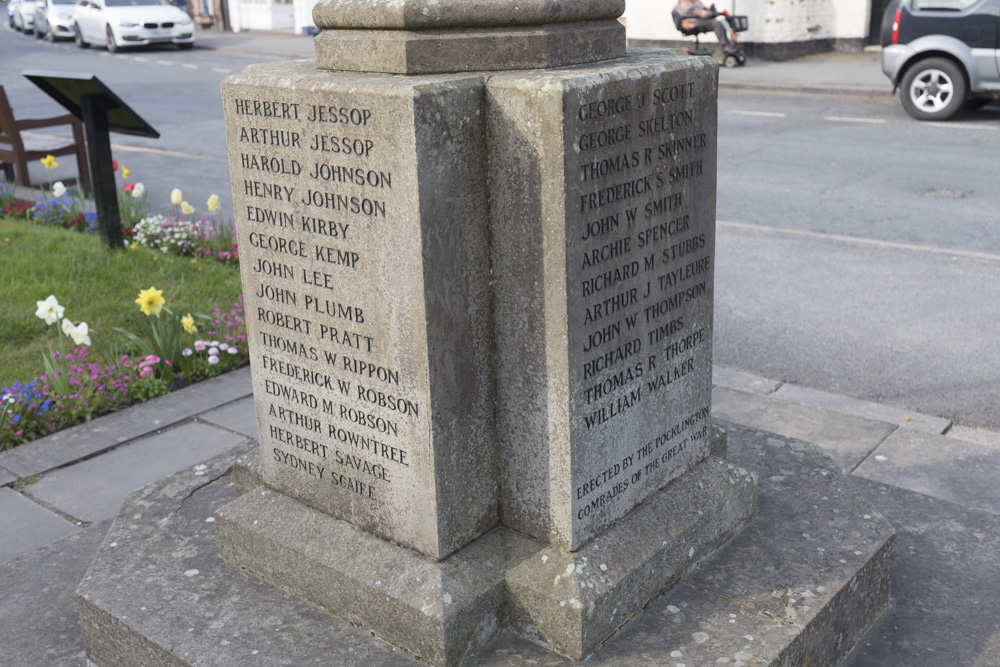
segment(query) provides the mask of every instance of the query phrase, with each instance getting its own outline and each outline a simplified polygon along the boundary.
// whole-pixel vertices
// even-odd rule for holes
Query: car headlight
[[[122,21],[118,21],[118,25],[121,27],[129,28],[133,27],[137,27],[139,24],[135,22],[120,20]]]

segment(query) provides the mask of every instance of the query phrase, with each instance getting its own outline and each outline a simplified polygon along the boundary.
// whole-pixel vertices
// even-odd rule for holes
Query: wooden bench
[[[82,123],[71,114],[47,118],[35,118],[15,119],[4,89],[0,85],[0,161],[6,180],[15,181],[22,186],[31,187],[28,165],[32,160],[40,160],[49,155],[55,156],[76,155],[79,178],[61,179],[65,185],[77,183],[86,195],[90,195],[91,185]],[[69,124],[72,128],[72,139],[31,133],[26,130],[52,127]]]

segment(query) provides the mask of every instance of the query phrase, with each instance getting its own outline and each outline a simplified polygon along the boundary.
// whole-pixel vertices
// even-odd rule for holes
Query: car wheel
[[[917,62],[906,71],[901,83],[901,101],[904,108],[911,116],[920,120],[947,120],[964,106],[966,95],[966,85],[964,75],[960,68],[952,61],[944,58],[930,58]]]
[[[113,32],[110,26],[106,26],[106,44],[107,50],[111,53],[116,53],[119,51],[119,47],[116,42]]]
[[[74,40],[76,44],[79,48],[84,49],[89,48],[90,45],[83,38],[82,33],[78,24],[74,24]]]
[[[34,30],[34,34],[36,38],[36,39],[40,40],[45,36],[43,32],[40,31],[36,23],[36,25]]]

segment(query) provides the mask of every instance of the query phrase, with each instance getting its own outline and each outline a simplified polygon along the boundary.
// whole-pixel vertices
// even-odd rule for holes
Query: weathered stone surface
[[[111,524],[110,520],[81,529],[71,535],[0,565],[0,590],[4,591],[0,604],[0,664],[21,667],[81,667],[86,661],[76,601],[75,592]]]
[[[626,51],[625,28],[617,20],[557,23],[539,26],[415,31],[393,30],[324,30],[315,39],[317,67],[324,70],[402,74],[434,74],[438,73],[513,70],[564,66],[623,57]]]
[[[845,471],[851,471],[861,463],[896,427],[892,424],[834,412],[810,406],[795,405],[769,397],[717,387],[713,391],[712,413],[714,417],[757,428],[766,428],[778,434],[816,444]]]
[[[129,493],[164,476],[194,465],[235,447],[246,440],[243,436],[204,424],[188,423],[159,434],[130,443],[101,456],[50,472],[39,481],[25,488],[25,494],[78,519],[94,522],[115,516]]]
[[[17,477],[14,475],[0,468],[0,486],[6,486],[16,481]]]
[[[235,431],[256,440],[258,436],[254,397],[251,396],[199,415],[199,420]]]
[[[436,665],[454,665],[483,646],[503,625],[505,589],[504,577],[508,568],[536,551],[539,545],[527,537],[506,529],[493,530],[443,561],[434,561],[265,488],[251,491],[216,512],[220,554],[235,565],[252,570],[267,580],[309,600]]]
[[[225,563],[216,555],[215,524],[204,521],[234,494],[229,477],[218,478],[232,456],[208,463],[205,478],[179,474],[130,497],[79,589],[81,616],[89,657],[99,667],[123,664],[244,666],[249,665],[416,665],[418,661],[346,622],[257,577]],[[825,664],[832,651],[823,641],[839,650],[851,637],[835,638],[824,629],[824,600],[859,614],[878,615],[884,607],[865,608],[864,603],[882,601],[871,590],[884,590],[883,584],[860,574],[869,566],[862,559],[823,570],[829,559],[819,556],[826,593],[818,591],[817,575],[807,568],[822,543],[831,551],[845,535],[880,535],[886,540],[881,551],[891,547],[891,530],[863,500],[849,493],[827,506],[801,498],[821,498],[847,479],[817,449],[757,431],[731,428],[730,450],[737,461],[769,472],[760,479],[761,517],[716,553],[698,564],[691,579],[658,599],[596,651],[587,664],[623,667],[685,664],[689,667],[712,667],[721,664],[787,667]],[[573,665],[573,661],[507,632],[468,661],[477,665]],[[721,595],[726,583],[708,580],[702,589],[694,579],[717,568],[742,574],[732,589],[742,593],[732,598]],[[777,618],[768,604],[777,581],[800,597]],[[807,523],[812,528],[810,539],[796,538],[794,532]],[[937,574],[956,573],[964,566],[956,561]],[[874,544],[868,544],[869,554],[881,553]],[[820,599],[801,597],[807,589]],[[875,520],[855,515],[866,510]],[[951,558],[966,558],[950,549]],[[915,622],[922,612],[909,615]]]
[[[799,404],[807,405],[873,420],[895,424],[900,427],[935,434],[942,434],[952,424],[949,419],[926,415],[896,407],[853,398],[792,384],[784,384],[772,394],[773,398]]]
[[[313,10],[314,21],[318,27],[325,29],[343,28],[412,30],[442,28],[470,28],[490,26],[535,25],[605,19],[617,19],[625,10],[625,0],[481,0],[475,3],[464,0],[409,0],[402,2],[395,0],[323,0]]]
[[[9,488],[0,488],[0,534],[3,538],[0,542],[0,563],[5,562],[81,530],[77,525],[54,513]]]
[[[891,435],[855,470],[855,475],[958,503],[966,507],[1000,513],[1000,489],[997,484],[1000,477],[1000,448],[907,429],[900,429]]]
[[[703,559],[742,529],[756,515],[757,483],[750,473],[711,456],[577,551],[570,553],[551,547],[542,549],[511,570],[507,577],[512,607],[510,614],[513,625],[526,636],[534,638],[577,660],[589,655],[615,631],[640,613],[660,592],[672,588],[695,562]]]
[[[504,524],[568,549],[575,549],[706,456],[710,448],[711,359],[716,152],[717,70],[714,62],[661,50],[601,64],[549,71],[496,74],[487,81],[493,264],[495,284],[499,432]]]
[[[311,62],[255,66],[223,83],[223,100],[232,170],[264,478],[269,486],[316,508],[432,557],[440,559],[497,524],[497,474],[493,441],[492,336],[489,291],[482,78],[465,76],[396,78],[317,72]]]
[[[892,588],[892,603],[885,622],[868,637],[844,667],[902,667],[943,664],[977,667],[993,667],[1000,651],[1000,579],[995,575],[1000,569],[1000,518],[996,514],[967,508],[912,491],[854,476],[852,481],[885,515],[897,530]]]
[[[766,395],[770,394],[781,386],[782,382],[758,376],[741,370],[717,366],[713,366],[713,384],[740,391]]]
[[[753,518],[756,507],[756,484],[751,474],[719,459],[710,457],[576,552],[568,553],[504,528],[495,529],[438,564],[264,488],[250,490],[217,513],[220,552],[228,560],[310,600],[435,664],[455,664],[489,640],[508,620],[523,633],[578,659],[586,656],[663,591],[678,582],[690,567],[739,531]]]
[[[0,453],[0,466],[22,477],[65,466],[88,458],[137,438],[154,433],[187,420],[193,415],[253,394],[249,369],[243,368],[223,375],[208,383],[199,383],[139,405],[95,419],[90,422],[67,429]]]

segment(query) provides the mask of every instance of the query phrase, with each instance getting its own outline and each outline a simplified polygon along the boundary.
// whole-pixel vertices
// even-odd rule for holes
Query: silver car
[[[32,32],[34,28],[34,20],[35,0],[12,0],[10,21],[12,28],[25,32]]]
[[[74,35],[73,26],[73,8],[76,0],[37,0],[35,10],[35,21],[34,32],[36,37],[40,39],[44,37],[51,42],[61,39],[73,39]]]
[[[920,120],[945,120],[964,108],[979,108],[1000,96],[1000,0],[893,0],[886,9],[882,27],[882,69],[897,88],[901,89],[900,101],[909,114]]]

